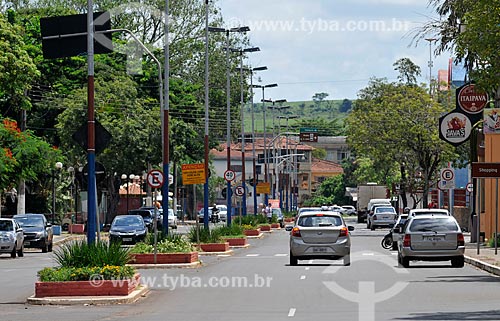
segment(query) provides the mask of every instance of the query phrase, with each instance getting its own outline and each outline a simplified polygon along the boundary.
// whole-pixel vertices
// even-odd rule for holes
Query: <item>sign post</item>
[[[158,170],[151,170],[147,175],[147,181],[149,185],[153,188],[154,202],[154,215],[153,220],[154,242],[154,264],[158,263],[157,262],[157,234],[158,226],[157,228],[158,214],[158,209],[156,205],[157,203],[157,194],[156,189],[161,188],[164,183],[164,176],[162,171]],[[168,223],[166,229],[168,234]],[[168,213],[166,213],[167,217],[168,219]],[[168,203],[168,198],[167,201]]]

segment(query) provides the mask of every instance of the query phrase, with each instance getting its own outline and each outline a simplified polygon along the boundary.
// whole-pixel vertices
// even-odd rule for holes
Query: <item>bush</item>
[[[264,224],[268,223],[268,218],[262,215],[247,215],[245,216],[239,216],[234,218],[234,224],[245,225],[251,225],[255,227],[256,227],[260,224]]]
[[[58,263],[60,267],[67,268],[101,267],[108,266],[124,266],[130,259],[130,253],[128,249],[121,247],[119,243],[112,242],[108,243],[103,241],[90,244],[82,240],[64,244],[61,248],[54,253],[56,262]]]
[[[239,237],[244,236],[244,230],[242,226],[235,224],[231,224],[231,226],[224,226],[215,228],[219,231],[219,232],[222,237],[229,236],[237,236]]]
[[[188,238],[191,243],[198,243],[197,237],[199,237],[199,242],[202,243],[220,243],[221,241],[221,232],[217,229],[212,229],[214,230],[207,229],[200,227],[194,226],[196,227],[191,228],[188,234]]]
[[[192,244],[185,238],[180,235],[174,234],[170,234],[166,237],[164,234],[160,237],[158,237],[157,249],[158,253],[181,253],[191,252],[193,249]],[[131,253],[140,254],[150,253],[154,253],[154,236],[152,244],[148,244],[144,242],[138,243],[131,249]]]
[[[132,278],[136,271],[134,267],[128,266],[116,266],[106,265],[102,267],[77,267],[44,268],[38,272],[39,281],[46,282],[80,281],[85,281],[94,280],[98,277],[104,280],[110,280],[127,279]]]

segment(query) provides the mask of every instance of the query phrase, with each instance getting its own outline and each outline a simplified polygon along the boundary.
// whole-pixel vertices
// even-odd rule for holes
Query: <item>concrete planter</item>
[[[262,232],[267,232],[271,231],[271,225],[262,225],[261,224],[260,229]]]
[[[279,229],[280,228],[280,224],[278,223],[272,223],[271,226],[272,229]]]
[[[240,238],[225,238],[225,239],[229,244],[230,247],[233,246],[239,247],[248,245],[246,237],[242,237]]]
[[[191,263],[198,262],[198,252],[194,251],[195,252],[181,253],[157,253],[156,258],[156,264],[178,264]],[[144,254],[132,254],[131,257],[130,264],[154,264],[154,253],[148,253]]]
[[[69,227],[69,232],[73,234],[84,234],[85,232],[85,225],[83,224],[70,224]]]
[[[99,284],[91,281],[77,281],[55,282],[35,282],[35,298],[48,297],[75,296],[126,296],[133,292],[140,283],[140,274],[136,273],[133,278],[125,280],[105,280],[99,281]]]
[[[259,236],[261,232],[261,231],[258,227],[257,229],[249,230],[244,230],[244,234],[247,236]]]
[[[200,246],[201,251],[206,252],[226,252],[230,250],[228,241],[223,243],[201,243]]]
[[[293,218],[286,218],[285,217],[284,222],[289,223],[294,222],[295,219]]]

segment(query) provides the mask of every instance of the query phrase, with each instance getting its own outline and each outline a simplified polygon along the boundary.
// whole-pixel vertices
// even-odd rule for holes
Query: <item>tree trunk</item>
[[[26,190],[25,181],[24,179],[20,179],[19,186],[18,185],[17,204],[17,210],[16,214],[25,214],[26,212],[26,207],[25,205],[26,201],[25,192]]]

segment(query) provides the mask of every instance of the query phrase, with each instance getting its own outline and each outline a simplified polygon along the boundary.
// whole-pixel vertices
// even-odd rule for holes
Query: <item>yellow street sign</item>
[[[270,194],[270,183],[268,182],[259,182],[256,187],[256,193],[261,194]]]
[[[182,173],[183,185],[201,184],[205,184],[206,180],[205,171],[205,164],[203,163],[199,163],[197,164],[183,164],[182,167]]]

